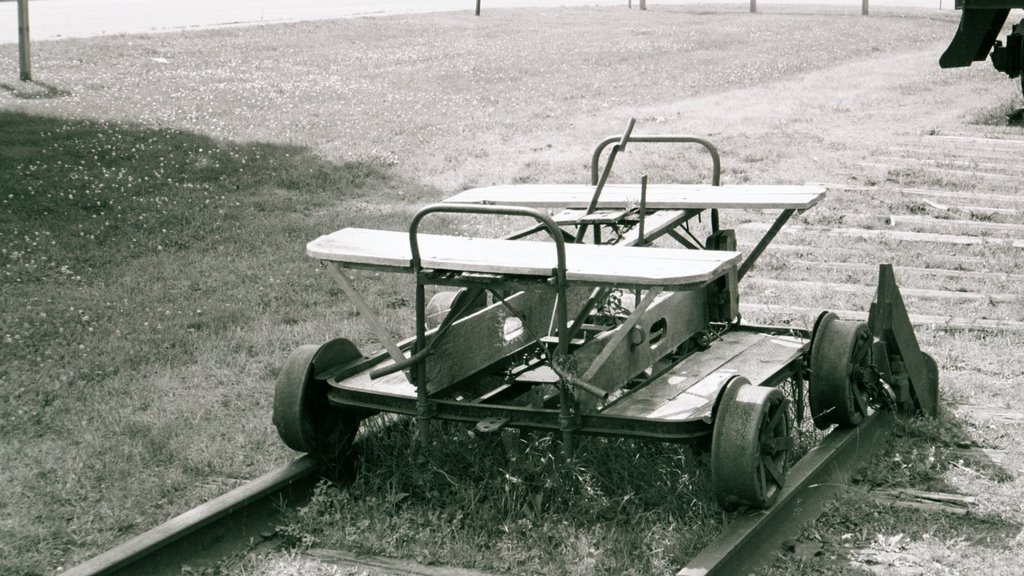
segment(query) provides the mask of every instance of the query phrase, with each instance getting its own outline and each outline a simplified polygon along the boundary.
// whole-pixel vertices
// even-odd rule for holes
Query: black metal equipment
[[[956,0],[955,7],[962,10],[961,21],[956,33],[949,46],[940,58],[940,66],[944,68],[967,67],[975,61],[982,61],[991,54],[992,63],[997,70],[1006,74],[1011,78],[1021,78],[1021,89],[1024,94],[1024,75],[1022,75],[1022,60],[1024,60],[1024,19],[1017,23],[1004,42],[996,40],[1012,8],[1024,8],[1024,0]]]

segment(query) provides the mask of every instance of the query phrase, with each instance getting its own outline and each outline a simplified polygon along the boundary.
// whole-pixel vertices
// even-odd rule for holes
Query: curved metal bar
[[[434,338],[425,346],[417,350],[415,354],[409,357],[400,356],[394,359],[393,364],[372,370],[368,373],[371,380],[392,374],[415,365],[421,361],[432,352],[433,346],[451,327],[456,319],[461,318],[472,303],[481,293],[480,288],[471,288],[468,293],[468,297],[462,298],[458,308],[452,308],[434,332]]]
[[[710,141],[696,136],[674,135],[650,135],[648,136],[629,136],[628,141],[632,143],[693,143],[703,146],[711,156],[713,165],[712,186],[721,186],[721,162],[718,150]],[[591,167],[591,175],[592,185],[598,186],[599,181],[598,168],[603,150],[609,145],[619,142],[619,137],[611,136],[599,143],[592,156]],[[601,178],[601,184],[598,188],[602,188],[611,170],[611,165],[614,161],[616,153],[622,147],[620,142],[610,152],[607,165]],[[711,231],[716,233],[719,229],[719,216],[718,209],[711,209]]]
[[[422,262],[417,235],[420,222],[429,214],[444,213],[520,216],[533,218],[547,231],[553,242],[556,252],[556,266],[553,270],[557,292],[556,311],[559,338],[557,348],[557,356],[567,356],[569,340],[567,326],[568,321],[565,242],[562,230],[548,214],[533,208],[510,206],[467,204],[433,204],[420,209],[412,219],[409,230],[413,272],[416,278],[416,342],[412,358],[417,358],[414,382],[417,390],[417,417],[422,441],[427,444],[429,436],[429,422],[434,407],[427,394],[425,358],[429,355],[426,340],[425,313],[426,300],[422,275]],[[567,384],[572,384],[564,380],[560,388],[561,420],[566,423],[563,430],[568,452],[572,450],[572,403]]]
[[[693,143],[703,146],[708,152],[712,159],[713,166],[712,185],[720,186],[721,168],[720,156],[717,149],[710,141],[696,136],[676,135],[660,135],[634,136],[630,135],[628,139],[628,143]],[[600,175],[599,167],[601,156],[605,148],[612,144],[621,143],[622,136],[609,136],[600,142],[594,150],[591,163],[591,185],[597,185]]]
[[[600,178],[596,182],[596,186],[591,200],[586,211],[587,215],[591,214],[596,210],[601,194],[609,176],[616,157],[619,151],[625,151],[627,143],[630,141],[631,134],[636,122],[635,118],[630,118],[626,129],[617,144],[613,146],[609,154],[608,160],[605,169]],[[581,225],[578,235],[575,240],[576,244],[582,242],[584,234],[585,227]],[[594,225],[594,243],[600,243],[599,236],[599,226]]]
[[[556,253],[556,268],[553,270],[558,294],[557,309],[559,326],[562,333],[567,323],[566,280],[566,261],[564,236],[562,230],[548,214],[537,209],[517,206],[466,204],[435,204],[424,207],[413,217],[409,230],[413,272],[417,278],[417,284],[421,286],[419,276],[422,270],[422,263],[417,235],[420,222],[425,216],[435,213],[456,213],[531,217],[544,227],[553,241]],[[568,343],[559,341],[559,353],[565,354],[568,350]],[[424,330],[422,318],[417,317],[417,331]],[[424,311],[418,302],[417,307],[418,315]],[[417,333],[417,342],[422,341],[422,335]]]
[[[516,216],[532,217],[543,225],[554,242],[557,256],[556,280],[560,283],[564,283],[565,275],[565,244],[562,230],[549,215],[537,209],[517,206],[446,203],[429,205],[419,210],[413,218],[409,230],[413,272],[418,275],[422,268],[417,234],[419,225],[425,216],[435,213],[453,213]]]

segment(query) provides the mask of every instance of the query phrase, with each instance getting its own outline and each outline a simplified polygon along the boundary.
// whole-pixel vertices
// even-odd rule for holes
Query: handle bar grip
[[[618,146],[620,151],[624,151],[628,142],[630,138],[631,134],[636,122],[636,118],[630,118],[625,132],[619,142]]]

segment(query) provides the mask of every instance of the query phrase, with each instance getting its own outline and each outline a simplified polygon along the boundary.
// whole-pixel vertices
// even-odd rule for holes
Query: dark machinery
[[[949,46],[940,58],[940,66],[944,68],[967,67],[975,61],[984,61],[991,51],[992,66],[1012,78],[1021,78],[1021,88],[1024,93],[1024,75],[1022,75],[1022,60],[1024,60],[1024,19],[1017,23],[1006,37],[1005,42],[997,40],[1011,9],[1024,7],[1024,0],[956,0],[955,6],[962,11],[961,23]]]

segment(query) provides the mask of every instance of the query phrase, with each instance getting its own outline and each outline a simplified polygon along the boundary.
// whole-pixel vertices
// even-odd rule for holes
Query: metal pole
[[[19,0],[17,5],[18,11],[19,51],[19,59],[20,79],[23,81],[31,81],[31,71],[30,54],[29,31],[28,0]]]

